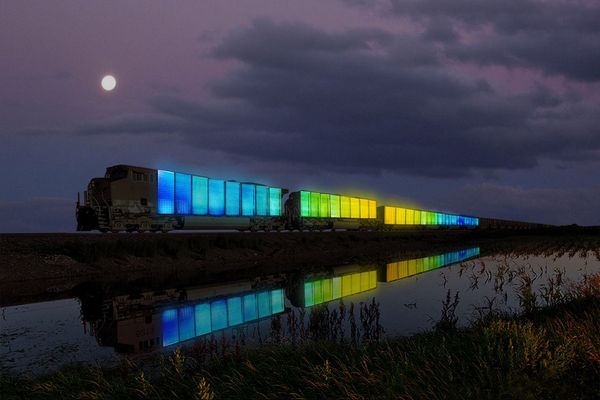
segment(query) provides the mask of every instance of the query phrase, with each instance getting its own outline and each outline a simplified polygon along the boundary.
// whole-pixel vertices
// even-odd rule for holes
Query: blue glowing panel
[[[241,184],[241,192],[242,216],[253,216],[255,213],[256,194],[255,189],[255,184]]]
[[[225,194],[224,187],[224,181],[222,180],[209,179],[208,183],[209,203],[209,214],[213,216],[220,216],[224,215]]]
[[[242,308],[242,297],[231,297],[227,299],[228,317],[228,325],[231,326],[238,325],[243,323]]]
[[[179,342],[179,338],[178,319],[177,309],[169,309],[164,311],[163,311],[161,316],[162,322],[162,330],[163,346],[168,346]]]
[[[226,328],[228,324],[227,315],[227,304],[225,300],[219,300],[211,303],[211,325],[213,331]]]
[[[268,187],[256,185],[256,216],[268,216]]]
[[[179,328],[179,340],[182,341],[195,337],[194,307],[190,305],[178,308]]]
[[[176,213],[182,215],[186,215],[191,213],[191,176],[187,174],[177,173],[175,175],[175,199]]]
[[[271,291],[271,310],[273,314],[277,313],[285,311],[284,310],[284,296],[283,289],[276,289]]]
[[[257,294],[258,306],[258,312],[259,318],[265,317],[271,315],[270,297],[270,293],[268,291],[264,291]]]
[[[258,318],[258,312],[256,296],[255,294],[248,294],[243,296],[243,309],[244,321],[250,321],[254,320]]]
[[[174,197],[175,191],[174,178],[175,174],[173,172],[162,170],[158,170],[158,214],[174,214]]]
[[[240,183],[236,182],[231,182],[227,181],[225,185],[226,185],[226,193],[225,197],[226,203],[226,215],[231,216],[240,216]]]
[[[192,176],[192,213],[195,215],[204,215],[208,214],[208,179],[203,177]]]
[[[269,187],[269,216],[281,216],[281,196],[282,190],[279,188],[275,188]]]
[[[212,331],[211,326],[211,319],[210,304],[206,303],[202,303],[195,306],[195,318],[196,334],[197,336],[207,334]]]

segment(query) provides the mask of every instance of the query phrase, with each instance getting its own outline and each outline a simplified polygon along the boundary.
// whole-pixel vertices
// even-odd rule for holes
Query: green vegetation
[[[490,399],[600,399],[600,276],[592,276],[550,306],[527,308],[519,317],[489,313],[467,328],[457,328],[452,314],[454,301],[449,294],[441,320],[433,331],[406,338],[380,339],[378,334],[356,342],[313,340],[284,345],[265,345],[256,349],[231,351],[228,355],[203,360],[197,349],[185,352],[177,351],[162,359],[157,369],[145,371],[127,362],[116,368],[103,368],[75,366],[64,368],[61,372],[38,378],[0,377],[0,391],[3,399],[128,399],[319,398]],[[372,308],[364,312],[378,313]]]

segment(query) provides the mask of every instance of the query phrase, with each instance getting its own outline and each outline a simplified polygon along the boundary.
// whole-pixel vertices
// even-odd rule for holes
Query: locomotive
[[[217,179],[177,172],[125,165],[116,165],[107,168],[104,176],[91,179],[84,193],[82,203],[78,193],[76,209],[77,231],[98,230],[102,232],[165,232],[176,230],[232,229],[241,231],[322,230],[382,230],[438,228],[449,229],[497,228],[513,227],[520,228],[531,228],[539,225],[519,222],[488,219],[423,210],[388,206],[378,206],[375,199],[302,190],[289,193],[289,189],[270,186],[259,183]]]

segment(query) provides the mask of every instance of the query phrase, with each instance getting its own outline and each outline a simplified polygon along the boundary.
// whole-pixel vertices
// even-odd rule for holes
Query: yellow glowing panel
[[[414,224],[417,225],[421,224],[421,216],[422,214],[420,210],[415,210],[414,213]]]
[[[403,208],[396,208],[396,224],[398,224],[402,225],[406,224],[406,210]]]
[[[349,218],[351,217],[350,204],[350,198],[346,196],[342,196],[340,197],[341,211],[341,217],[344,218]]]
[[[395,208],[385,206],[384,209],[384,224],[394,224],[395,222]]]
[[[369,218],[373,219],[377,218],[377,204],[375,200],[369,200]]]
[[[342,277],[342,296],[347,296],[352,294],[352,276],[350,275],[346,275]]]
[[[407,209],[406,212],[406,224],[410,225],[414,224],[414,210],[411,209]]]
[[[386,279],[387,282],[393,281],[398,279],[398,272],[396,263],[389,263],[391,264],[387,264],[387,268]]]
[[[366,199],[361,199],[363,198],[359,199],[360,205],[360,218],[364,219],[365,218],[369,218],[369,201]]]
[[[360,275],[360,291],[364,291],[369,289],[369,272],[361,272]]]
[[[359,293],[360,291],[360,273],[354,273],[356,274],[351,274],[352,281],[351,292],[353,294]]]
[[[373,289],[376,288],[377,284],[377,271],[375,270],[371,271],[369,271],[369,289]]]
[[[353,198],[350,198],[351,205],[350,209],[351,213],[351,218],[360,218],[360,200],[357,198],[351,197]]]
[[[415,275],[417,272],[417,265],[416,260],[413,259],[408,261],[408,266],[409,276],[411,275]]]
[[[416,260],[416,273],[422,273],[424,268],[423,269],[424,263],[424,259],[422,258]]]
[[[398,269],[398,278],[400,279],[409,276],[408,265],[408,261],[402,261],[397,264],[399,264]]]

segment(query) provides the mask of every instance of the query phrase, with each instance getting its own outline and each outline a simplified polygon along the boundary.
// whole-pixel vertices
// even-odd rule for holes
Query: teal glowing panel
[[[163,346],[171,345],[179,342],[179,337],[178,316],[177,309],[169,309],[162,312],[161,316],[162,330],[162,338]]]
[[[208,179],[204,177],[192,176],[192,213],[195,215],[206,215],[208,212]]]
[[[300,194],[300,207],[301,217],[309,217],[310,215],[310,192],[305,191],[301,191]]]
[[[241,196],[242,216],[253,216],[255,213],[256,196],[255,189],[255,184],[241,184]]]
[[[213,331],[226,328],[228,324],[227,315],[227,304],[225,300],[219,300],[211,303],[211,325]]]
[[[202,303],[195,306],[195,318],[196,334],[197,336],[207,334],[212,331],[211,326],[211,319],[210,304],[206,303]]]
[[[259,318],[265,317],[271,315],[270,297],[270,293],[267,291],[262,291],[264,292],[260,292],[257,294],[258,306],[258,312]]]
[[[304,303],[305,307],[309,307],[315,304],[314,302],[313,287],[313,282],[305,282],[304,285]]]
[[[284,310],[284,294],[283,289],[275,289],[271,291],[271,313],[273,314],[277,313],[285,311]]]
[[[243,323],[242,298],[237,296],[235,297],[231,297],[227,299],[228,317],[228,325],[233,326],[238,325]]]
[[[158,170],[158,214],[174,214],[174,201],[175,189],[174,178],[175,174],[173,172],[162,170]]]
[[[182,341],[195,337],[194,307],[190,305],[188,306],[180,307],[178,310],[179,326],[179,340]]]
[[[269,190],[269,216],[281,216],[281,199],[282,191],[280,188],[276,188],[270,187]]]
[[[187,215],[191,213],[191,199],[192,195],[191,186],[191,176],[187,174],[177,173],[175,175],[175,199],[176,213],[182,215]]]
[[[268,187],[256,185],[256,216],[268,216]]]
[[[220,216],[224,215],[225,194],[224,187],[224,181],[222,180],[209,179],[208,183],[209,203],[209,214],[213,216]]]
[[[258,318],[258,312],[256,295],[254,294],[243,295],[243,313],[244,321],[250,321],[254,320]]]
[[[227,216],[240,216],[240,183],[236,182],[231,182],[229,181],[225,183],[226,189],[225,197],[226,207],[225,212]]]

